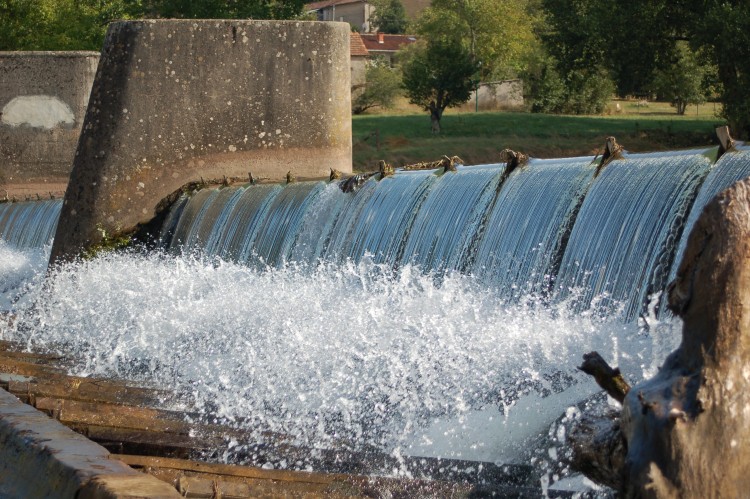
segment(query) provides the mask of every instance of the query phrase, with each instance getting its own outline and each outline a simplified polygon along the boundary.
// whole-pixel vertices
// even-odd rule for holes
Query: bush
[[[368,66],[366,72],[366,82],[364,91],[353,100],[352,107],[353,114],[360,114],[373,107],[392,108],[396,98],[401,92],[401,76],[397,71],[389,67],[388,62],[380,57],[371,61]]]
[[[656,71],[653,86],[655,92],[662,98],[670,102],[672,106],[676,108],[678,114],[683,115],[688,105],[704,103],[706,99],[706,87],[705,83],[706,77],[710,72],[710,68],[706,68],[706,63],[699,62],[697,54],[693,52],[685,42],[678,42],[675,47],[674,57],[669,63],[660,67]]]
[[[531,111],[537,113],[558,113],[562,111],[566,98],[566,90],[564,82],[555,69],[549,65],[545,65],[538,76],[534,75],[530,76],[531,94]]]
[[[567,97],[564,112],[571,114],[599,114],[603,113],[615,90],[615,84],[605,70],[601,69],[596,71],[580,70],[573,71],[568,75],[567,82]]]
[[[563,79],[552,64],[547,64],[541,70],[538,76],[531,76],[531,111],[539,113],[592,114],[602,114],[615,90],[614,82],[605,70],[591,70],[581,69],[572,71]]]

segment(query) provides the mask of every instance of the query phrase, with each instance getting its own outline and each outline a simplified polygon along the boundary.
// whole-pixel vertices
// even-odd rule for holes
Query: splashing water
[[[0,312],[11,312],[15,307],[24,302],[29,291],[40,286],[42,278],[46,270],[50,247],[39,248],[34,250],[20,250],[8,245],[4,240],[0,239]]]
[[[16,302],[16,326],[0,326],[0,338],[21,341],[28,346],[73,354],[76,374],[133,379],[174,388],[177,392],[190,395],[199,409],[253,433],[261,441],[269,431],[288,435],[294,444],[314,448],[337,448],[503,462],[522,460],[526,439],[546,432],[550,423],[567,407],[599,390],[574,369],[582,353],[596,348],[634,377],[649,374],[654,362],[675,346],[669,329],[650,335],[595,314],[570,312],[564,302],[550,309],[532,298],[510,304],[469,276],[448,275],[439,282],[410,265],[395,273],[367,258],[355,264],[256,269],[219,260],[160,254],[113,254],[56,268],[41,286],[42,267],[32,265],[23,252],[2,248],[3,306],[7,309],[23,280],[26,299]]]

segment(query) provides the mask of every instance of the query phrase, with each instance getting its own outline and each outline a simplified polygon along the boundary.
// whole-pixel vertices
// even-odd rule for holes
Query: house
[[[350,35],[350,57],[351,79],[352,101],[363,92],[366,82],[366,66],[369,53],[359,33],[353,32]]]
[[[364,33],[370,31],[370,17],[375,8],[364,0],[323,0],[305,5],[306,12],[316,12],[318,21],[337,21],[346,22],[353,26],[356,30]]]
[[[387,59],[392,66],[397,62],[395,59],[396,52],[403,47],[416,42],[417,38],[412,35],[405,35],[374,33],[361,34],[363,42],[369,53],[370,57],[382,56]]]

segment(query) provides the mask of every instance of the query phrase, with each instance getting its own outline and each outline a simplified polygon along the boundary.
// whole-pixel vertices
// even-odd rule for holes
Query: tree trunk
[[[750,178],[736,183],[708,204],[689,236],[687,250],[679,267],[678,276],[669,288],[669,307],[683,321],[682,344],[666,360],[660,371],[654,378],[632,387],[624,399],[619,428],[627,450],[627,460],[609,460],[616,465],[606,476],[623,476],[618,488],[625,497],[688,498],[719,497],[746,497],[750,488],[750,345]],[[618,432],[613,432],[609,446],[599,447],[617,449]]]
[[[434,134],[439,134],[441,130],[440,127],[440,122],[442,115],[443,111],[434,101],[430,103],[430,113],[432,132]]]

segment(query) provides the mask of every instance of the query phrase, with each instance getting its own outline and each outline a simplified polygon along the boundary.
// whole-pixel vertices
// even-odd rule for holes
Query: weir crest
[[[533,160],[504,178],[504,165],[460,166],[456,172],[403,171],[379,181],[372,177],[354,193],[344,193],[335,181],[202,189],[177,201],[163,223],[161,251],[114,253],[53,268],[44,287],[38,275],[54,229],[60,201],[0,204],[4,287],[2,304],[17,315],[14,328],[5,332],[37,348],[60,348],[76,354],[78,374],[124,377],[165,385],[190,396],[202,411],[248,430],[272,450],[277,443],[269,434],[284,434],[296,445],[403,456],[435,456],[489,463],[541,463],[550,478],[557,473],[549,453],[568,452],[550,426],[561,413],[574,417],[576,404],[598,390],[574,368],[582,352],[599,349],[631,376],[650,377],[676,341],[672,320],[658,308],[659,297],[700,200],[750,172],[750,150],[742,147],[712,163],[706,150],[626,155],[595,178],[592,158]],[[274,465],[305,469],[315,462],[288,463],[279,449],[263,455]],[[419,466],[407,458],[395,472],[420,477]],[[243,453],[229,448],[223,460]]]

